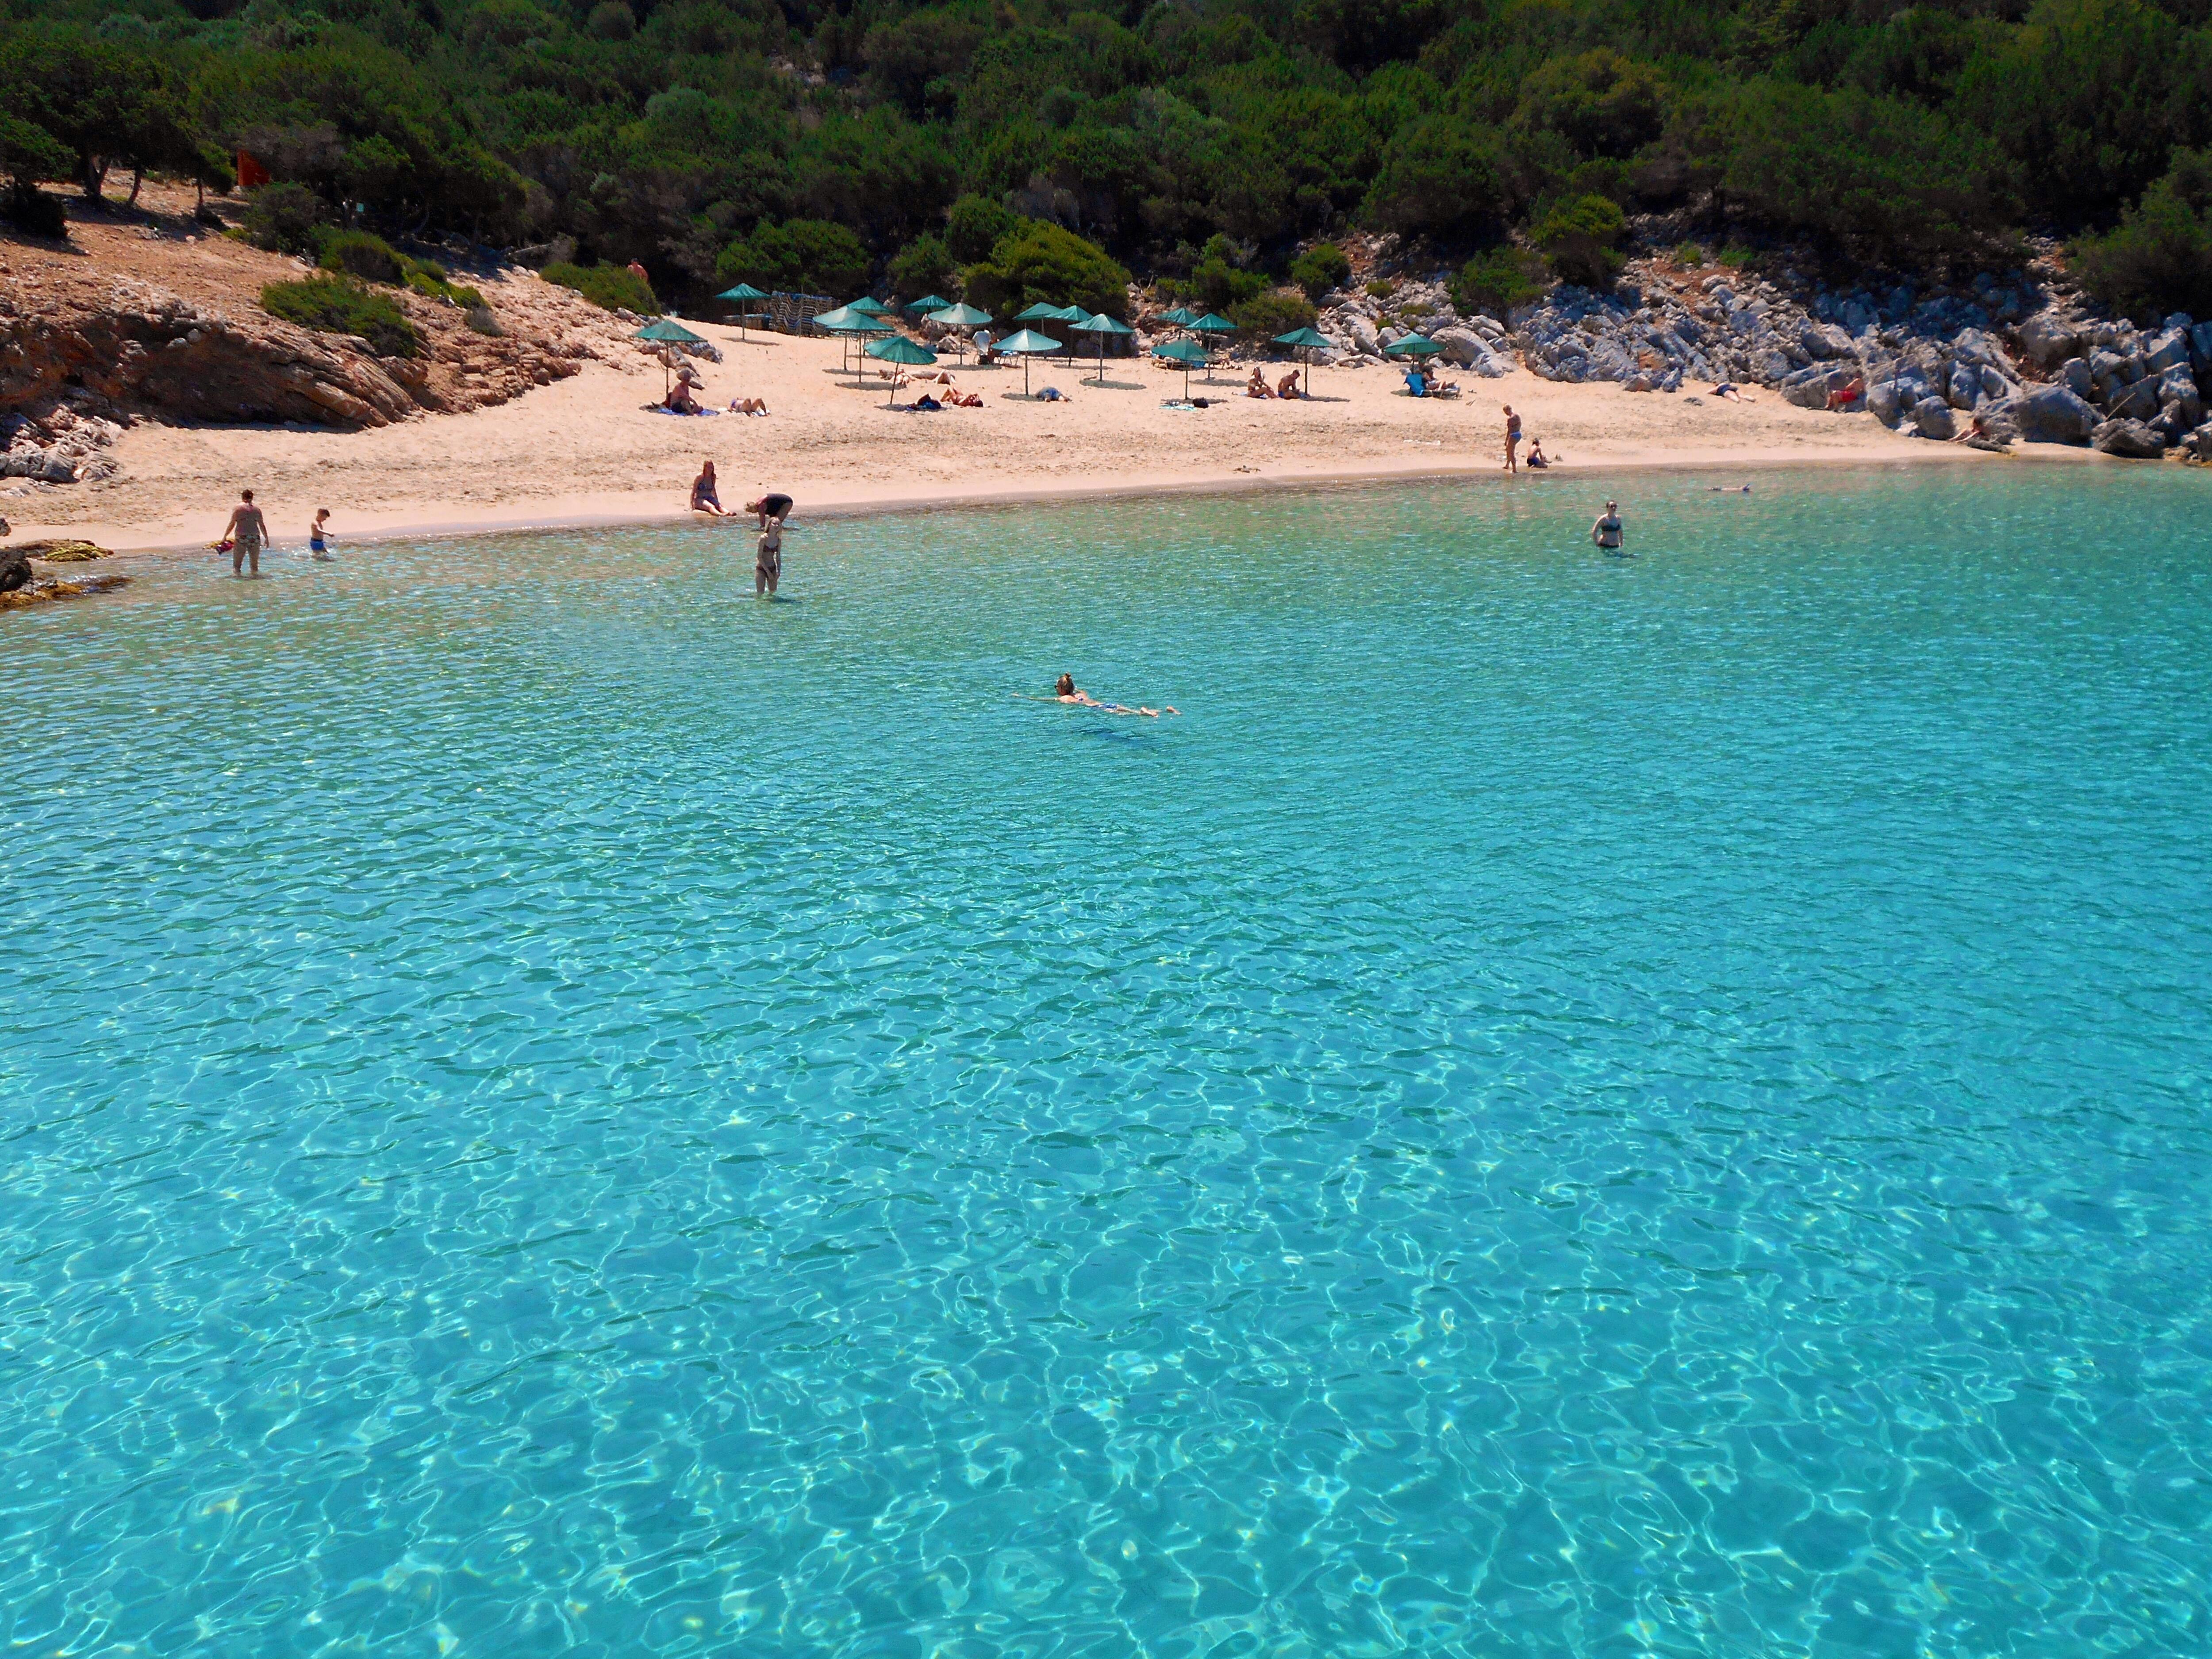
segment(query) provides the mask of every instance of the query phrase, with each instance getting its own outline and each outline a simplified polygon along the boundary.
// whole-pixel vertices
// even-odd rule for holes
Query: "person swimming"
[[[1059,678],[1054,688],[1054,698],[1060,703],[1087,708],[1109,714],[1158,718],[1164,714],[1179,714],[1179,710],[1164,704],[1159,709],[1102,702],[1075,685],[1072,674],[1063,673]]]

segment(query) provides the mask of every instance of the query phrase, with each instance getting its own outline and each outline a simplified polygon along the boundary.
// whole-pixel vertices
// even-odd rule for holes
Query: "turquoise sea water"
[[[2079,1659],[2212,1653],[2212,545],[2201,475],[2027,467],[1762,477],[1748,500],[1655,476],[890,518],[793,532],[783,604],[756,605],[738,538],[688,529],[361,548],[240,585],[205,559],[154,564],[127,594],[0,619],[0,1652],[9,1655],[1531,1656]],[[1124,720],[1024,700],[1065,667],[1101,696],[1174,702],[1180,720]],[[1634,560],[1595,556],[1586,528],[1608,489],[1627,507]]]

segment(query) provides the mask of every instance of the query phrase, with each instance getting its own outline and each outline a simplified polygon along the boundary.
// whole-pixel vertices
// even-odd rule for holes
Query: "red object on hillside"
[[[236,166],[238,185],[241,188],[252,188],[272,182],[272,176],[266,167],[247,151],[241,149],[236,153]]]

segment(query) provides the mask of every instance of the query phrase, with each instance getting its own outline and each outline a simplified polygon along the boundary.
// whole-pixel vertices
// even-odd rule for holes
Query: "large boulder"
[[[1843,329],[1834,325],[1808,323],[1800,332],[1798,343],[1807,356],[1818,361],[1852,356],[1853,349],[1850,336]]]
[[[1441,354],[1446,362],[1456,367],[1470,368],[1489,353],[1483,338],[1471,329],[1455,325],[1440,328],[1431,337],[1443,349]]]
[[[2066,361],[2057,370],[2055,379],[2080,398],[2087,400],[2094,392],[2094,381],[2088,362],[2085,358],[2075,356]]]
[[[1373,356],[1379,351],[1381,343],[1377,330],[1370,319],[1352,313],[1346,317],[1344,324],[1345,330],[1357,349],[1364,355]]]
[[[1869,386],[1864,407],[1885,426],[1895,426],[1900,411],[1899,388],[1895,380],[1881,380]]]
[[[2010,398],[2020,390],[1995,363],[1984,363],[1979,368],[1979,377],[1981,398],[1977,406]]]
[[[2167,331],[2146,342],[2143,353],[2147,374],[2159,375],[2175,367],[2187,365],[2190,360],[2190,341],[2187,333],[2180,328]]]
[[[1956,434],[1956,423],[1953,410],[1942,398],[1931,396],[1916,404],[1911,412],[1913,423],[1922,436],[1939,441],[1948,441]]]
[[[12,592],[27,586],[33,579],[28,554],[19,549],[0,549],[0,593]]]
[[[2009,413],[2021,437],[2025,441],[2079,444],[2088,441],[2100,420],[2097,412],[2086,400],[2064,386],[2053,384],[2033,388],[2014,400]]]
[[[2212,364],[2212,320],[2195,324],[2190,331],[2192,354],[2199,364]]]
[[[2174,367],[2166,371],[2157,384],[2161,422],[2178,432],[2194,429],[2203,419],[2203,405],[2197,381],[2187,367]]]
[[[2109,418],[2120,421],[2147,421],[2156,415],[2160,406],[2160,380],[2144,377],[2120,389],[2106,401],[2106,409]]]
[[[2165,446],[2162,436],[2140,421],[2117,419],[2099,423],[2091,434],[2091,447],[2102,453],[2123,459],[2159,459],[2163,455]]]
[[[2077,325],[2048,311],[2038,313],[2021,321],[2014,332],[2021,351],[2032,362],[2046,368],[2079,353],[2082,342]]]
[[[1980,400],[1982,392],[1982,363],[1976,360],[1962,357],[1952,364],[1947,380],[1945,393],[1951,406],[1960,410],[1972,410]]]

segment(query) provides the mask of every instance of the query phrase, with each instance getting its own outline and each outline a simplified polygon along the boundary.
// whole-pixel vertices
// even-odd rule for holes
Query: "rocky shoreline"
[[[2212,460],[2212,432],[2201,386],[2212,373],[2212,325],[2176,313],[2151,330],[2091,314],[2079,295],[2024,270],[2003,281],[1984,275],[1969,292],[1920,298],[1910,286],[1839,292],[1784,274],[1778,282],[1735,270],[1685,271],[1644,260],[1609,294],[1563,286],[1502,319],[1459,310],[1443,280],[1399,282],[1386,296],[1331,293],[1318,325],[1345,362],[1384,362],[1387,347],[1416,331],[1437,342],[1444,362],[1490,379],[1510,374],[1516,358],[1539,378],[1570,383],[1615,382],[1631,391],[1668,393],[1726,384],[1765,388],[1801,408],[1866,413],[1903,435],[2001,449],[2018,441],[2081,445],[2121,458]]]

